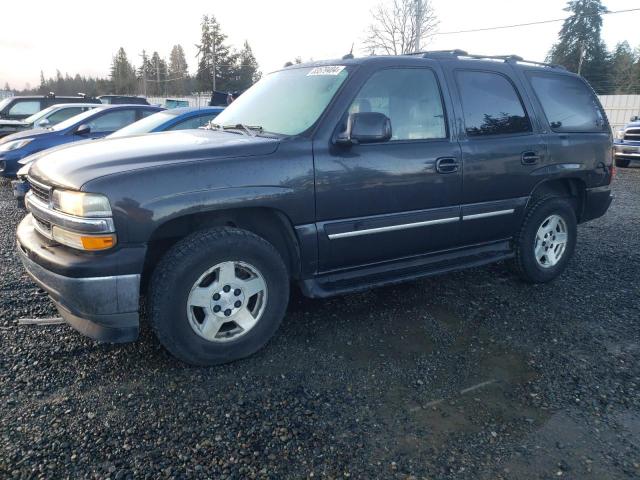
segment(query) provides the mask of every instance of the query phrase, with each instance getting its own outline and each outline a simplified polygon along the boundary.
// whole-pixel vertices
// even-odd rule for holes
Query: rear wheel
[[[617,167],[625,168],[629,166],[630,164],[630,160],[628,159],[616,159],[615,162]]]
[[[533,283],[545,283],[557,278],[566,268],[575,248],[577,233],[577,224],[574,209],[568,200],[556,197],[551,197],[538,202],[529,209],[517,238],[515,247],[516,255],[515,262],[518,273],[524,280]]]
[[[229,362],[252,354],[264,346],[276,331],[285,313],[289,292],[289,281],[286,268],[279,254],[272,245],[260,237],[249,232],[232,228],[222,228],[197,232],[175,245],[163,258],[154,272],[151,283],[151,306],[150,310],[152,326],[161,343],[174,355],[185,362],[197,365],[212,365]]]

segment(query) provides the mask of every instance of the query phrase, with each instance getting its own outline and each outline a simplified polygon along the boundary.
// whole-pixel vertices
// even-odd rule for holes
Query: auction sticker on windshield
[[[323,66],[321,67],[316,67],[311,70],[306,76],[325,75],[338,75],[346,66]]]

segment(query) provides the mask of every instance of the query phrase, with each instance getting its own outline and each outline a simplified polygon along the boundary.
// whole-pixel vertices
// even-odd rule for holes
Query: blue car
[[[17,162],[25,157],[46,149],[77,141],[100,138],[104,137],[122,128],[157,112],[164,110],[163,108],[144,105],[103,105],[82,113],[47,129],[36,129],[18,132],[0,139],[0,175],[4,177],[14,177],[20,166]]]
[[[206,107],[188,107],[176,108],[156,113],[125,127],[110,135],[109,138],[113,138],[159,132],[200,128],[206,125],[220,113],[224,110],[224,107]]]

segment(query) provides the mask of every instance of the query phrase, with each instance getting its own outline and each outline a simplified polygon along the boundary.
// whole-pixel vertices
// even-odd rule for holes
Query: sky
[[[196,71],[196,45],[199,40],[201,16],[205,14],[215,14],[230,44],[239,49],[246,39],[250,44],[264,74],[277,69],[288,61],[300,56],[303,60],[337,58],[349,52],[353,43],[355,55],[365,54],[363,40],[371,18],[370,11],[382,0],[275,0],[222,2],[218,0],[182,0],[178,2],[115,0],[100,3],[74,0],[31,0],[27,2],[6,1],[1,8],[3,22],[0,31],[0,89],[7,81],[13,89],[39,85],[40,70],[48,77],[54,76],[57,68],[63,73],[104,77],[108,75],[112,57],[121,45],[135,64],[139,64],[142,49],[167,57],[173,45],[179,43],[185,50],[190,71]],[[431,0],[440,21],[438,31],[445,32],[539,21],[566,17],[566,0]],[[478,54],[516,54],[530,60],[542,61],[556,39],[562,22],[487,32],[434,36],[427,45],[428,49],[461,49]],[[603,38],[611,50],[617,42],[626,40],[634,47],[640,47],[640,11],[604,16]],[[603,0],[611,11],[640,7],[640,0]]]

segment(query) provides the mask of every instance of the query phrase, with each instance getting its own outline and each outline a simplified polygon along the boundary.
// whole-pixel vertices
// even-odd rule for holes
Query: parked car
[[[219,114],[225,108],[221,107],[188,107],[161,111],[148,116],[117,131],[107,136],[107,139],[158,132],[199,128],[205,126]],[[48,152],[42,151],[24,158],[18,162],[21,166],[16,175],[17,179],[12,182],[13,192],[15,198],[21,201],[30,188],[27,180],[28,166]]]
[[[22,120],[46,108],[56,104],[79,103],[92,103],[99,104],[100,100],[93,98],[89,98],[85,96],[57,96],[50,94],[42,96],[15,96],[6,98],[0,102],[0,119],[11,120]]]
[[[99,104],[91,103],[72,103],[70,104],[60,104],[51,106],[32,115],[23,120],[0,120],[0,138],[15,132],[36,128],[50,128],[61,122],[78,114],[96,107]]]
[[[117,104],[130,104],[149,105],[149,104],[146,98],[137,96],[111,95],[103,95],[98,97],[99,101],[104,104],[114,105]]]
[[[614,141],[614,152],[616,165],[623,168],[628,167],[632,161],[640,161],[640,117],[634,116],[627,125],[616,133],[616,137]]]
[[[483,57],[455,51],[399,56],[379,56],[295,65],[267,75],[217,116],[213,130],[186,130],[87,143],[48,154],[32,165],[28,175],[33,188],[25,200],[30,213],[17,228],[18,252],[28,272],[49,294],[68,323],[86,335],[103,341],[128,342],[138,337],[140,296],[146,295],[151,326],[162,344],[177,357],[192,364],[213,365],[244,357],[260,349],[276,331],[286,311],[290,282],[296,282],[307,297],[327,297],[509,259],[526,282],[543,283],[556,279],[566,268],[576,246],[577,224],[603,215],[611,204],[612,137],[605,114],[591,87],[580,77],[556,66],[523,61],[518,57]]]
[[[108,136],[108,138],[115,138],[127,136],[158,132],[192,129],[205,126],[221,112],[224,110],[224,107],[185,107],[183,108],[176,108],[162,111],[149,116],[139,121],[129,125],[119,130]]]
[[[33,129],[12,134],[0,139],[0,175],[6,177],[14,177],[18,168],[18,161],[23,158],[34,153],[66,143],[89,139],[101,138],[129,124],[163,109],[159,107],[136,105],[124,105],[112,106],[100,105],[95,108],[70,118],[49,129]]]

